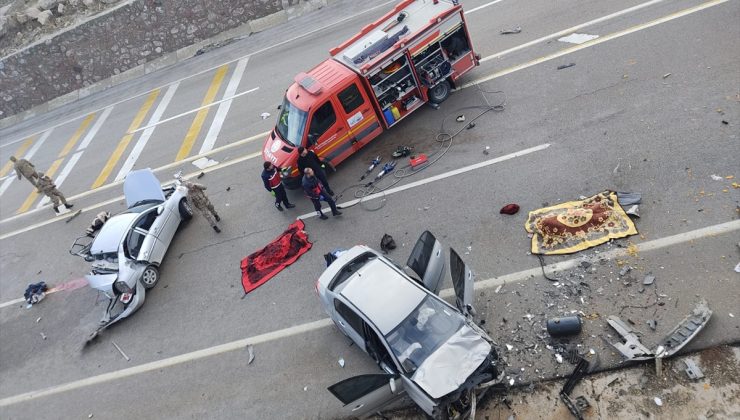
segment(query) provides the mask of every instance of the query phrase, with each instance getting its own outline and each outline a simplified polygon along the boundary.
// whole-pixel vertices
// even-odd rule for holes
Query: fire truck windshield
[[[278,133],[282,139],[296,146],[300,146],[301,142],[308,118],[307,112],[301,110],[292,104],[286,97],[281,107],[279,116],[276,127]]]

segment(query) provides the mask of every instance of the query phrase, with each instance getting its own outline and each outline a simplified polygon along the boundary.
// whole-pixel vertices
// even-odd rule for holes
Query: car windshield
[[[461,315],[446,305],[431,296],[427,296],[399,325],[386,335],[386,339],[395,355],[398,359],[406,373],[412,373],[438,348],[462,327],[464,320]]]
[[[308,118],[308,113],[294,106],[285,96],[276,125],[276,129],[281,138],[297,147],[301,145],[301,142]]]

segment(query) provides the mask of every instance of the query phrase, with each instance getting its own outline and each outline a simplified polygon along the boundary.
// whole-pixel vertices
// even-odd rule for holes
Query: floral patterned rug
[[[637,229],[632,221],[619,204],[616,192],[606,191],[583,200],[568,202],[549,207],[531,211],[525,224],[525,228],[532,236],[531,253],[549,255],[574,253],[601,244],[610,240],[637,234]]]

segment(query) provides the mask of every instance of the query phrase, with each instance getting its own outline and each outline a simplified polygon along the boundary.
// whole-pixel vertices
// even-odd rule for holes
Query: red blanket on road
[[[246,294],[260,286],[282,270],[294,262],[303,254],[309,250],[312,245],[303,229],[305,225],[301,220],[297,220],[277,238],[263,248],[249,255],[241,261],[242,283]]]

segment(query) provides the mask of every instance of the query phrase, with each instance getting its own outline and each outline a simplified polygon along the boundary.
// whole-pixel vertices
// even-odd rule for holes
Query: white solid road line
[[[195,351],[152,362],[67,383],[0,399],[0,407],[21,403],[119,379],[150,372],[244,348],[248,345],[261,344],[318,330],[332,325],[332,321],[327,318],[314,321]],[[650,251],[730,233],[740,229],[740,219],[646,242],[636,245],[640,252]],[[475,282],[476,290],[489,289],[504,284],[529,280],[536,278],[540,275],[542,268],[538,266],[533,268],[498,277]],[[583,258],[573,258],[568,260],[544,266],[545,271],[562,270],[573,268],[581,262]],[[627,250],[618,248],[600,254],[610,258],[614,258],[627,255]],[[445,289],[440,292],[441,297],[452,297],[455,292],[451,289]]]
[[[83,139],[83,140],[76,149],[76,153],[72,156],[63,169],[60,174],[55,180],[57,187],[61,186],[64,181],[78,161],[97,133],[112,111],[113,107],[112,105],[103,111],[93,126]],[[44,196],[41,201],[37,204],[36,208],[39,209],[46,205],[50,200],[48,196]]]
[[[131,151],[115,178],[114,181],[121,181],[131,170],[140,156],[144,148],[149,140],[155,129],[156,123],[158,123],[178,88],[181,83],[177,82],[170,85],[161,101],[148,121],[149,128],[145,129],[144,131],[137,141]]]
[[[485,8],[503,1],[504,0],[495,0],[488,3],[474,8],[470,10],[465,11],[465,15],[469,15],[478,11]]]
[[[154,124],[150,124],[127,133],[128,134],[132,134],[153,127],[157,126],[182,117],[216,105],[226,101],[230,101],[236,98],[253,92],[259,89],[258,87],[251,89],[221,100],[213,102],[168,118],[160,121]]]
[[[244,73],[249,57],[239,60],[230,80],[224,93],[224,98],[228,98],[220,104],[201,148],[198,154],[203,154],[209,152],[214,146],[232,103],[233,98]]]
[[[24,158],[30,160],[45,142],[52,132],[54,128],[51,128],[44,132],[41,136],[25,155]],[[4,180],[2,185],[0,185],[0,196],[2,196],[12,182],[14,178],[17,178],[15,172],[11,172],[7,179]]]
[[[368,201],[380,198],[433,182],[488,166],[518,157],[530,154],[539,151],[547,149],[551,144],[543,144],[534,147],[515,152],[492,159],[481,162],[460,168],[455,170],[440,174],[397,187],[388,189],[381,192],[358,199],[351,200],[347,202],[336,204],[340,207],[346,208],[357,204],[361,201]],[[314,211],[297,217],[297,219],[307,219],[313,217],[318,217],[317,213]],[[323,212],[329,209],[322,209]]]
[[[624,30],[618,31],[590,41],[561,50],[520,65],[514,66],[468,83],[457,89],[463,89],[469,87],[525,69],[587,48],[643,30],[707,9],[724,3],[730,0],[713,0],[696,6],[679,11],[643,24],[636,25]]]
[[[552,39],[561,37],[572,33],[583,28],[607,21],[621,16],[653,5],[664,1],[666,0],[653,0],[604,16],[569,28],[537,39],[500,52],[486,57],[480,60],[481,63],[494,59],[502,57],[506,55],[529,47]]]

